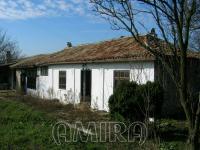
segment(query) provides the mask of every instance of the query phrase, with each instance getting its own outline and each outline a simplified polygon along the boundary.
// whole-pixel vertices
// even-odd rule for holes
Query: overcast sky
[[[88,0],[0,0],[0,28],[7,32],[7,33],[12,39],[17,41],[21,50],[27,55],[32,55],[44,53],[49,53],[63,49],[68,41],[71,41],[73,45],[96,42],[100,41],[119,37],[127,34],[121,31],[114,31],[110,29],[110,25],[102,19],[94,15],[89,4]]]

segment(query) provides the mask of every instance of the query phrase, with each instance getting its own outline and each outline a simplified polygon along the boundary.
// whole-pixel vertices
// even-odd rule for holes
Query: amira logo
[[[73,124],[68,123],[64,121],[59,121],[53,126],[52,131],[52,135],[55,143],[58,145],[69,142],[79,142],[77,141],[84,142],[137,142],[141,145],[145,143],[146,140],[148,135],[148,131],[146,126],[144,123],[140,122],[134,122],[130,125],[128,126],[124,124],[126,123],[120,122],[89,122],[86,124],[81,123],[83,122],[76,122]]]

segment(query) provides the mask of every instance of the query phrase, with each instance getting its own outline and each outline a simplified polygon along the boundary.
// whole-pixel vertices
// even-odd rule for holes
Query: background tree
[[[19,46],[18,48],[17,42],[14,41],[10,39],[10,37],[6,34],[7,33],[1,30],[0,33],[0,63],[6,63],[7,59],[9,59],[9,61],[15,61],[17,59],[21,57],[21,51],[19,50]],[[8,57],[10,58],[7,58]]]
[[[198,149],[198,134],[200,122],[200,101],[195,105],[198,107],[193,107],[193,100],[189,98],[188,88],[187,65],[187,59],[189,44],[191,37],[192,33],[200,27],[198,23],[199,5],[199,0],[91,0],[95,12],[99,14],[104,18],[109,21],[113,29],[118,30],[124,30],[130,33],[134,40],[137,42],[148,51],[153,54],[156,58],[163,66],[170,76],[176,87],[179,94],[180,103],[184,110],[188,123],[188,129],[189,133],[188,142],[190,149]],[[141,20],[141,16],[144,18],[151,18],[151,22],[155,27],[158,32],[158,37],[155,33],[154,28],[148,36],[140,36],[144,33],[149,33],[148,29],[149,23],[145,25],[143,20]]]
[[[193,33],[192,34],[190,41],[190,45],[191,49],[198,51],[200,51],[200,31],[196,30],[198,31],[196,31]]]
[[[193,29],[191,33],[190,46],[191,48],[197,51],[200,51],[200,1],[197,1],[197,9],[195,14],[193,18],[192,19],[192,23]]]

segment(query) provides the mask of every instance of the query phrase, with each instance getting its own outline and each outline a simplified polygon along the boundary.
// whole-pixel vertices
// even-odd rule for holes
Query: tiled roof
[[[101,42],[93,44],[89,44],[66,48],[63,50],[52,54],[46,55],[40,55],[24,59],[11,67],[17,68],[30,67],[39,66],[43,66],[53,64],[57,64],[78,63],[91,63],[106,62],[139,61],[146,61],[155,60],[154,56],[142,47],[130,37],[125,37],[121,38],[108,41]],[[195,52],[194,52],[189,55],[189,56],[194,57],[198,57],[198,59],[200,55]]]
[[[37,66],[45,61],[48,55],[37,55],[35,56],[24,58],[18,61],[16,64],[12,65],[11,64],[11,68],[19,68],[23,67],[21,68],[26,67],[32,67]]]

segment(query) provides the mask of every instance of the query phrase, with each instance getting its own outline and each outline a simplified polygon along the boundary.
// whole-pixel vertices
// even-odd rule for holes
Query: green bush
[[[135,93],[137,85],[137,84],[133,82],[130,83],[126,82],[122,82],[115,90],[113,96],[112,94],[109,100],[109,106],[111,117],[119,121],[122,121],[123,119],[123,118],[127,120],[128,118],[132,120],[132,116],[129,114],[133,114],[134,113],[134,109],[131,109],[130,105],[135,102],[135,98],[136,92]],[[127,113],[128,112],[130,113]]]
[[[111,117],[116,120],[120,121],[124,120],[129,121],[144,121],[145,115],[146,117],[146,111],[148,107],[149,116],[153,117],[157,117],[159,116],[155,114],[160,114],[160,109],[162,104],[163,98],[163,91],[161,87],[158,83],[147,82],[146,84],[140,85],[134,82],[122,82],[115,90],[113,94],[109,99],[109,106]],[[149,108],[148,106],[149,103]]]
[[[161,143],[159,149],[162,150],[176,150],[178,146],[178,144],[174,142],[170,142],[172,143]]]

